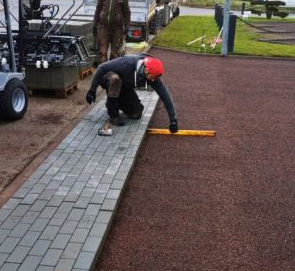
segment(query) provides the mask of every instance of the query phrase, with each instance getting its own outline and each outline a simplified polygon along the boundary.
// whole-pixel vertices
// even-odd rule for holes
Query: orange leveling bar
[[[213,131],[193,130],[179,130],[179,131],[175,133],[171,133],[169,129],[159,129],[151,128],[147,130],[148,134],[157,135],[170,135],[183,136],[187,136],[206,137],[215,137],[217,132]]]

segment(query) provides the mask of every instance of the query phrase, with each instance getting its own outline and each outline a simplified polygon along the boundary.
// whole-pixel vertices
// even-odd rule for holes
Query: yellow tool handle
[[[148,134],[157,135],[169,135],[186,136],[190,136],[209,137],[215,137],[217,132],[213,131],[193,130],[179,130],[179,131],[175,133],[171,133],[169,129],[159,129],[151,128],[147,130]]]

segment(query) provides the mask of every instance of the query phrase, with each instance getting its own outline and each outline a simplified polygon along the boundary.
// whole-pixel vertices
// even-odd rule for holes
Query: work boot
[[[119,126],[124,126],[125,124],[123,120],[119,115],[118,117],[112,118],[110,116],[109,121],[112,125]]]

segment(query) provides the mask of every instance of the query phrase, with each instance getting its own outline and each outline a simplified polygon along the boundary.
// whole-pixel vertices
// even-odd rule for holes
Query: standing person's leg
[[[100,64],[107,61],[108,60],[107,55],[109,44],[110,42],[109,37],[109,33],[108,28],[103,26],[99,26],[98,31],[98,38],[97,36],[98,42],[99,59],[99,63],[97,64]]]
[[[123,40],[124,36],[123,29],[122,27],[118,28],[112,28],[112,35],[110,38],[111,48],[111,52],[110,59],[114,59],[119,57],[121,56],[120,52],[121,46],[122,48]]]
[[[140,119],[142,116],[142,114],[144,107],[139,99],[137,93],[133,90],[135,89],[122,89],[120,94],[119,101],[119,109],[121,109],[126,116],[131,119]]]

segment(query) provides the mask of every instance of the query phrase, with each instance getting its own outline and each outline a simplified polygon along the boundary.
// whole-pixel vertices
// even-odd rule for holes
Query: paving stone
[[[113,189],[117,189],[122,190],[125,184],[125,180],[114,180],[112,183],[110,188]]]
[[[40,231],[42,232],[46,227],[49,222],[50,219],[44,218],[37,218],[33,224],[30,229],[32,231]]]
[[[80,182],[84,184],[88,179],[89,181],[89,179],[91,175],[90,173],[81,173],[77,180],[77,182]]]
[[[107,193],[110,187],[110,184],[99,184],[99,185],[96,190],[96,193]]]
[[[25,205],[21,205],[21,204],[17,206],[11,214],[11,216],[19,217],[24,216],[26,212],[27,212],[30,207],[31,206]]]
[[[20,221],[20,223],[31,224],[35,223],[34,222],[38,217],[40,213],[41,212],[28,211],[23,217]]]
[[[68,214],[70,213],[72,209],[74,204],[69,202],[63,202],[60,206],[57,211],[57,213],[61,213]]]
[[[91,199],[90,197],[79,197],[77,201],[74,206],[75,208],[79,208],[86,209]]]
[[[6,260],[6,262],[15,263],[22,263],[25,258],[29,252],[31,248],[30,247],[16,246],[12,253]]]
[[[108,194],[106,196],[107,199],[111,199],[118,200],[121,192],[121,190],[110,189],[108,192]]]
[[[94,188],[98,187],[98,186],[100,182],[100,179],[103,177],[99,178],[95,177],[91,177],[91,179],[87,182],[86,187],[89,188]]]
[[[132,165],[134,161],[134,158],[126,157],[125,157],[122,162],[122,164]]]
[[[89,234],[89,236],[103,237],[105,234],[107,230],[108,226],[108,224],[104,223],[95,223],[92,228]]]
[[[15,198],[10,198],[5,204],[2,208],[2,210],[6,210],[5,209],[9,210],[13,210],[21,201],[21,199]],[[1,215],[1,210],[0,212],[0,217]]]
[[[75,260],[73,259],[60,259],[55,269],[53,270],[56,271],[71,271],[73,266],[74,266]]]
[[[38,199],[41,200],[50,200],[53,195],[54,195],[55,191],[54,189],[46,189],[39,195]]]
[[[55,176],[54,175],[53,180],[55,180],[64,181],[67,177],[67,173],[63,172],[57,172]]]
[[[77,243],[68,243],[68,244],[62,255],[62,258],[71,259],[77,259],[77,258],[79,254],[81,249],[82,249],[83,244]]]
[[[120,171],[116,174],[115,179],[118,180],[126,180],[128,176],[129,172],[121,171]]]
[[[30,211],[42,211],[46,205],[48,201],[44,200],[36,200],[38,201],[34,201],[36,202],[31,206]]]
[[[51,241],[47,240],[38,240],[33,247],[30,252],[29,255],[40,256],[44,256],[48,249],[51,243]]]
[[[37,179],[41,179],[39,178],[42,177],[45,171],[43,170],[37,169],[31,176],[31,178]]]
[[[46,266],[39,266],[36,271],[54,271],[54,267]]]
[[[96,223],[104,223],[108,224],[111,220],[113,215],[114,215],[114,213],[110,211],[100,211],[96,219]]]
[[[82,209],[73,208],[73,209],[69,215],[67,219],[70,220],[74,220],[79,221],[83,215],[85,211],[86,210]]]
[[[52,266],[56,266],[63,252],[63,250],[57,249],[49,249],[46,253],[44,257],[41,262],[41,265]]]
[[[69,214],[63,213],[56,213],[52,219],[50,220],[49,225],[60,226],[62,226],[68,215]]]
[[[95,191],[95,188],[93,188],[85,187],[82,193],[81,192],[81,197],[91,198],[93,195]]]
[[[62,180],[51,180],[47,187],[46,188],[46,189],[51,190],[57,190],[60,186],[62,182]]]
[[[90,269],[93,259],[94,261],[95,253],[89,252],[81,252],[74,266],[74,268],[86,269],[86,270]]]
[[[19,242],[20,240],[20,238],[8,237],[7,237],[1,245],[0,248],[0,253],[11,253],[15,248]]]
[[[84,214],[86,216],[97,216],[97,215],[99,212],[99,208],[100,206],[96,204],[89,204],[87,207],[87,208]]]
[[[51,248],[61,249],[65,249],[71,237],[71,235],[67,234],[57,234],[53,242],[50,247]]]
[[[5,263],[0,269],[0,271],[16,271],[20,265],[19,264],[11,263]]]
[[[47,226],[40,237],[40,239],[49,240],[54,240],[54,239],[60,228],[61,227],[55,226]]]
[[[59,171],[60,168],[58,167],[50,167],[46,172],[46,174],[54,175],[55,174]]]
[[[30,192],[32,194],[41,194],[46,187],[46,184],[40,183],[36,183],[33,187]]]
[[[48,201],[47,206],[59,207],[61,203],[62,203],[65,197],[66,196],[58,195],[53,195],[49,202]]]
[[[34,256],[28,256],[24,261],[20,267],[19,267],[18,271],[35,271],[37,269],[38,265],[42,259],[42,257]]]
[[[73,173],[72,176],[67,176],[63,182],[62,183],[63,186],[72,186],[75,182],[78,177],[78,176],[80,172],[80,171],[78,172],[73,177]]]
[[[39,232],[32,231],[28,231],[22,238],[19,244],[21,246],[25,246],[32,247],[34,245],[41,233]]]
[[[13,209],[9,209],[5,210],[3,209],[1,210],[0,211],[0,224],[12,213]]]
[[[37,182],[40,183],[48,185],[52,180],[54,176],[55,175],[46,175],[42,176],[40,180]],[[43,190],[42,194],[44,192]]]
[[[56,207],[50,207],[48,206],[47,208],[46,206],[42,212],[39,217],[42,218],[47,218],[49,219],[53,217],[58,208]]]
[[[80,195],[81,191],[70,191],[67,195],[64,200],[66,202],[76,202]]]
[[[13,198],[18,198],[23,199],[29,192],[30,190],[31,189],[22,187],[20,188],[13,194]]]
[[[9,234],[11,231],[12,230],[4,229],[0,229],[0,246],[2,243]]]
[[[89,229],[77,228],[73,234],[70,240],[71,242],[76,243],[84,243],[88,235],[89,231]]]
[[[9,257],[9,254],[7,253],[8,254],[4,253],[0,253],[0,267],[4,264],[5,260]]]
[[[114,211],[117,203],[117,200],[109,199],[105,199],[102,205],[101,210],[112,211]]]
[[[78,221],[70,220],[66,220],[64,224],[60,230],[59,233],[66,234],[73,234],[73,233],[75,230],[79,222]]]
[[[18,223],[9,235],[9,236],[14,237],[23,237],[28,230],[31,225],[29,224]]]
[[[95,193],[91,199],[90,202],[92,204],[102,204],[106,196],[106,193]]]
[[[96,253],[97,252],[99,247],[100,247],[102,239],[102,237],[99,237],[89,236],[86,240],[82,248],[82,251],[91,252]]]
[[[71,188],[70,186],[60,185],[56,190],[56,192],[54,194],[57,196],[63,196],[63,197],[67,196],[67,195],[69,192]]]
[[[91,229],[96,219],[96,216],[86,216],[86,215],[82,217],[79,222],[78,227],[79,228],[87,229]]]
[[[11,216],[7,218],[2,224],[0,228],[3,229],[8,229],[12,230],[17,224],[21,219],[23,217],[15,216]]]

